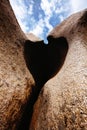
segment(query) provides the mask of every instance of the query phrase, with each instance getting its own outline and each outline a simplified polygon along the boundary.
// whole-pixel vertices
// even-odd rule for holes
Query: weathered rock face
[[[61,44],[63,43],[57,41],[60,37],[64,37],[67,41],[68,42],[64,43],[68,45],[68,51],[63,65],[61,69],[56,70],[57,74],[46,83],[43,88],[34,107],[34,110],[31,123],[29,130],[79,130],[87,130],[87,10],[85,10],[85,11],[77,13],[71,16],[54,29],[53,30],[49,35],[48,37],[49,43],[51,40],[53,45],[55,40],[56,44]]]
[[[24,57],[24,43],[27,38],[26,38],[24,34],[21,30],[18,24],[10,5],[8,0],[0,0],[0,130],[15,130],[20,119],[22,115],[24,107],[32,92],[32,87],[35,85],[34,80],[31,74],[28,69],[27,70],[26,63]]]
[[[31,34],[28,34],[26,38],[25,34],[21,30],[15,17],[8,0],[0,0],[0,130],[29,130],[45,130],[50,129],[59,130],[73,130],[71,129],[80,130],[87,130],[87,10],[73,15],[67,19],[58,26],[49,34],[48,39],[49,44],[45,46],[44,42],[37,38]],[[32,109],[34,104],[37,99],[37,101],[34,107],[33,117],[32,115]],[[29,122],[32,116],[31,124],[29,129]],[[43,88],[39,96],[38,95],[42,87]]]
[[[41,39],[36,36],[32,33],[26,33],[26,35],[29,40],[34,42],[41,41]]]

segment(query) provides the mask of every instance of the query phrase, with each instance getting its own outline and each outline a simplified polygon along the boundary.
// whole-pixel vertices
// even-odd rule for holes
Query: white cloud
[[[86,8],[87,8],[87,0],[71,0],[71,2],[72,12],[70,13],[72,13],[77,12]]]
[[[44,23],[43,19],[40,19],[37,23],[35,28],[31,31],[29,32],[31,32],[37,36],[41,37],[43,33],[44,27]]]
[[[33,0],[30,2],[32,3],[28,5],[28,3],[26,7],[26,5],[24,1],[25,0],[14,0],[16,1],[10,0],[10,2],[12,6],[16,16],[21,27],[24,32],[28,32],[30,28],[30,31],[32,31],[35,35],[40,36],[42,36],[44,32],[44,29],[45,27],[48,28],[49,33],[53,28],[53,27],[50,23],[50,19],[53,15],[53,13],[59,14],[65,11],[66,9],[62,4],[62,0],[56,0],[52,1],[48,0],[41,0],[41,5],[40,3],[41,8],[43,11],[45,15],[44,19],[41,14],[40,16],[39,14],[40,18],[39,16],[39,21],[36,21],[32,15],[34,13],[33,10],[34,12],[33,7],[34,2]],[[30,17],[31,25],[33,29],[31,30],[31,27],[29,27],[27,22]],[[59,16],[61,22],[64,18],[64,16],[60,15]]]
[[[34,14],[33,13],[33,4],[29,4],[31,5],[29,7],[31,8],[29,8],[27,13],[30,15]]]
[[[62,15],[59,15],[60,21],[61,22],[66,18]]]
[[[29,28],[29,27],[25,21],[21,22],[23,21],[20,19],[18,19],[19,24],[21,28],[25,33],[28,32]]]
[[[56,7],[61,0],[60,1],[56,0],[51,1],[47,0],[41,0],[41,7],[45,14],[45,16],[49,17],[49,18],[54,14],[52,14],[55,10],[56,12]]]
[[[23,1],[15,0],[16,1],[10,0],[10,2],[14,11],[16,16],[18,19],[22,19],[26,16],[27,12],[27,9]]]
[[[13,0],[15,1],[11,0],[10,1],[11,5],[13,9],[17,19],[23,31],[25,32],[29,29],[28,28],[24,19],[26,18],[27,12],[27,8],[24,3],[23,1],[19,0]]]
[[[67,12],[67,13],[71,11],[69,11],[70,9],[70,4],[69,0],[67,0],[63,1],[65,0],[52,0],[54,1],[46,0],[41,0],[41,7],[45,14],[45,16],[44,21],[46,26],[49,30],[50,32],[53,28],[53,27],[50,23],[50,18],[53,17],[54,14],[57,14],[60,20],[60,22],[64,20],[65,19],[65,15],[64,17],[63,13]],[[63,3],[66,1],[66,2],[68,3]],[[67,15],[69,15],[68,13]]]
[[[54,15],[56,15],[55,21],[57,17],[58,23],[61,22],[67,17],[71,14],[75,12],[79,11],[85,8],[87,8],[87,0],[79,0],[81,1],[77,0],[41,0],[41,4],[40,1],[35,1],[40,3],[40,6],[44,13],[44,15],[40,14],[40,11],[39,13],[39,17],[38,15],[39,20],[38,21],[35,19],[36,15],[34,14],[37,13],[33,11],[35,11],[33,6],[35,2],[34,0],[26,0],[27,4],[25,4],[25,0],[10,0],[10,2],[12,6],[18,21],[21,27],[24,32],[32,32],[37,36],[42,38],[43,39],[44,35],[45,37],[44,33],[48,33],[45,29],[47,28],[49,32],[53,29],[53,26],[51,22],[50,24],[50,20],[52,20],[52,22],[57,23],[57,21],[55,22],[53,18],[54,18]],[[38,7],[39,9],[39,6]]]
[[[41,3],[41,7],[44,12],[45,16],[43,20],[44,20],[44,23],[45,25],[48,29],[50,32],[53,28],[53,27],[50,23],[49,21],[53,14],[52,14],[55,10],[55,4],[57,0],[52,1],[46,0],[42,0]]]
[[[50,17],[45,17],[44,19],[44,23],[46,27],[47,27],[49,32],[53,29],[53,26],[50,24],[49,19],[50,21]]]
[[[45,17],[42,17],[40,14],[39,20],[36,24],[35,28],[31,31],[33,33],[37,36],[42,38],[43,36],[45,26],[48,30],[49,33],[53,28],[52,24],[50,24],[50,18],[53,17],[54,14],[57,14],[61,22],[65,19],[64,15],[61,13],[68,12],[70,6],[67,6],[67,4],[63,4],[63,2],[62,4],[63,0],[58,0],[60,1],[56,0],[52,1],[48,0],[41,0],[41,4],[40,5],[45,15]],[[70,4],[68,1],[68,5]]]

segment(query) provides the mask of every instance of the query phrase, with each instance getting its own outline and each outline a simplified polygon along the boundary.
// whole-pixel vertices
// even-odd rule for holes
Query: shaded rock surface
[[[53,29],[53,31],[49,34],[48,39],[50,43],[51,41],[53,45],[55,40],[56,44],[62,44],[61,41],[59,43],[58,40],[61,37],[63,37],[68,41],[64,44],[68,44],[68,51],[64,62],[59,72],[59,66],[56,71],[56,75],[52,78],[46,83],[41,91],[37,101],[34,106],[34,110],[29,130],[87,130],[87,10],[84,10],[84,11],[74,14],[65,20],[59,25]],[[56,58],[58,57],[53,57]]]
[[[27,39],[25,35],[21,30],[20,26],[19,26],[17,21],[15,17],[11,7],[9,3],[9,0],[0,0],[0,130],[13,130],[17,129],[17,126],[19,122],[27,102],[29,99],[32,93],[32,88],[34,87],[35,83],[33,78],[31,74],[28,69],[27,70],[26,63],[24,57],[24,43],[26,39]]]
[[[75,14],[71,16],[54,29],[48,36],[48,45],[45,45],[43,41],[42,41],[31,33],[26,35],[22,32],[20,27],[15,17],[11,7],[8,0],[0,0],[0,130],[52,130],[81,130],[87,130],[87,10]],[[31,119],[31,125],[29,123]],[[33,109],[33,104],[34,106],[34,112]],[[41,90],[42,86],[44,88]]]

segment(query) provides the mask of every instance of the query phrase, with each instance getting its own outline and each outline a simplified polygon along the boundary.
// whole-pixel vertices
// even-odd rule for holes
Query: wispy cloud
[[[12,6],[19,23],[22,29],[25,33],[27,32],[31,32],[35,34],[37,36],[43,39],[45,39],[48,32],[50,32],[53,28],[55,26],[61,22],[67,17],[71,14],[78,11],[83,10],[81,9],[87,8],[86,0],[78,1],[80,0],[42,0],[38,1],[32,0],[10,0]]]
[[[52,28],[52,24],[50,24],[50,20],[53,16],[54,15],[57,13],[60,13],[56,11],[59,11],[59,6],[58,8],[60,0],[58,3],[58,0],[51,1],[47,0],[42,0],[41,3],[41,7],[44,12],[45,16],[44,21],[49,30],[49,32]]]
[[[32,30],[30,32],[34,33],[35,35],[41,37],[42,38],[44,27],[44,22],[41,18],[37,23],[36,27]]]
[[[47,32],[45,32],[46,34],[47,36],[47,33],[51,31],[53,29],[54,25],[54,24],[51,23],[55,23],[57,24],[62,21],[63,21],[66,16],[65,16],[64,12],[68,12],[69,10],[69,8],[67,8],[67,5],[63,4],[63,0],[58,0],[60,1],[56,0],[52,1],[48,0],[41,0],[40,6],[44,13],[44,17],[40,19],[42,20],[39,21],[43,21],[42,24],[43,22],[43,27],[46,28],[47,28]],[[43,34],[44,32],[40,32],[45,30],[44,29],[40,29],[42,30],[38,33],[41,34],[39,33]],[[38,22],[38,23],[39,25],[37,25],[37,27],[36,28],[39,26],[40,25],[40,28],[41,26],[41,22]],[[56,17],[54,21],[54,19],[55,15]],[[36,33],[38,30],[36,32],[36,29],[35,30]],[[51,21],[52,19],[52,22]]]
[[[28,12],[26,12],[30,15],[34,14],[33,13],[33,5],[32,3],[29,7]]]
[[[22,30],[26,32],[28,29],[28,28],[27,24],[25,20],[27,16],[27,8],[24,3],[23,1],[15,0],[16,1],[10,0],[10,2],[11,4],[17,19],[22,29]]]

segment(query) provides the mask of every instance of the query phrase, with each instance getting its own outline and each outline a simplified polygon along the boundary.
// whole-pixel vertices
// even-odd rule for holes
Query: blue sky
[[[36,35],[36,36],[46,40],[46,37],[51,30],[57,25],[62,22],[62,21],[73,13],[77,12],[86,8],[87,8],[87,0],[10,0],[10,2],[11,4],[17,19],[22,29],[25,33],[31,33],[31,32]]]

